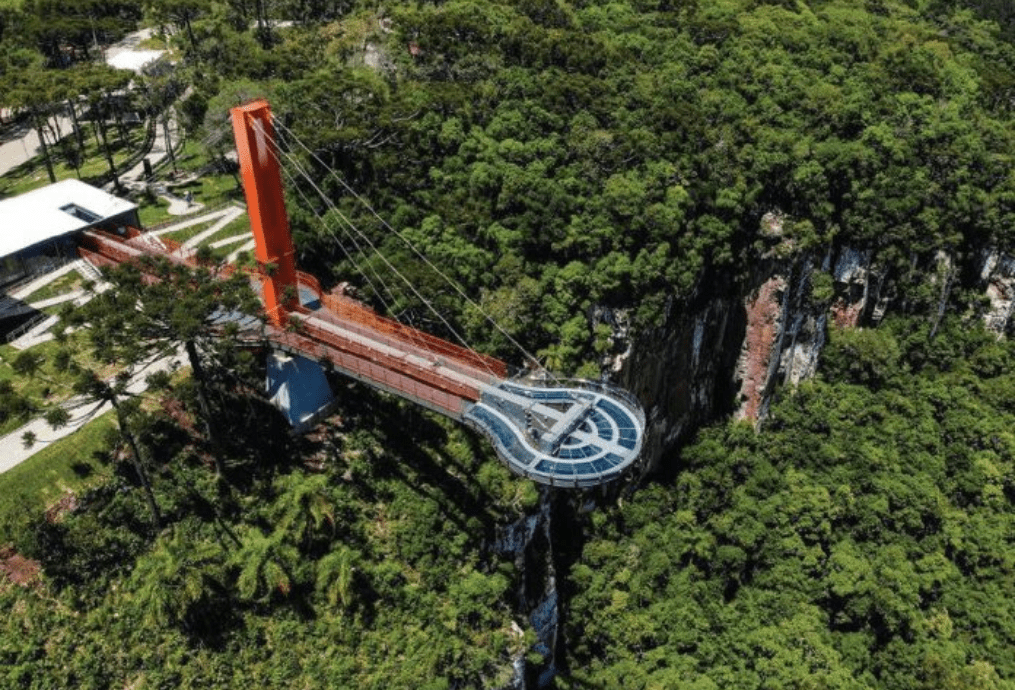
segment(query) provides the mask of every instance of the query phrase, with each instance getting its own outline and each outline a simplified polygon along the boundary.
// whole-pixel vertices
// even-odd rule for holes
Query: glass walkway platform
[[[595,486],[617,478],[636,461],[642,448],[645,426],[644,412],[632,396],[607,384],[581,381],[548,384],[538,384],[504,381],[481,389],[480,400],[465,410],[463,420],[489,437],[501,459],[517,474],[550,486],[578,488]]]

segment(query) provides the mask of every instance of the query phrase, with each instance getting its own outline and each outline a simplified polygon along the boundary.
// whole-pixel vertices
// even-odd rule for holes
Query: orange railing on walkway
[[[507,367],[505,363],[497,359],[462,347],[380,315],[364,305],[344,295],[325,293],[316,277],[297,269],[297,281],[312,290],[321,300],[322,306],[339,317],[351,320],[357,325],[375,330],[385,337],[394,338],[477,369],[486,374],[492,374],[500,378],[507,377]]]
[[[460,417],[468,403],[479,401],[479,391],[469,379],[489,379],[490,374],[502,378],[508,373],[504,362],[459,346],[379,315],[368,307],[344,295],[325,293],[317,279],[309,274],[297,271],[297,281],[320,297],[324,310],[312,313],[333,326],[332,330],[307,321],[312,312],[300,308],[291,314],[299,330],[280,329],[271,325],[265,327],[270,342],[316,360],[325,360],[346,373],[455,417]],[[155,241],[131,229],[126,237],[102,231],[88,231],[82,234],[79,252],[83,257],[98,266],[133,262],[145,255],[160,256],[176,263],[194,266],[198,264],[193,252],[183,250],[180,244],[169,240]],[[463,376],[460,380],[439,371],[442,364]],[[385,345],[386,350],[378,350],[370,345],[371,341]],[[222,273],[235,271],[235,267],[229,266]]]

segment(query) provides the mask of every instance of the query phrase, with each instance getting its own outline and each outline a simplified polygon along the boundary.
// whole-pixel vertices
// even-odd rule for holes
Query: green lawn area
[[[196,202],[204,203],[207,208],[212,209],[229,202],[244,204],[245,200],[241,186],[237,184],[237,178],[230,174],[209,174],[194,182],[173,189],[177,195],[182,196],[184,191],[190,190]]]
[[[212,251],[215,259],[221,260],[225,260],[227,256],[247,243],[246,239],[232,244],[213,249]]]
[[[206,230],[210,225],[214,224],[214,221],[201,223],[160,236],[161,238],[173,241],[179,243],[183,243]]]
[[[75,270],[71,270],[53,281],[53,282],[37,290],[28,296],[24,301],[30,304],[34,302],[38,302],[74,291],[80,288],[84,280],[80,273]]]
[[[175,217],[168,213],[168,203],[159,198],[155,203],[142,203],[139,207],[139,218],[142,228],[150,227],[170,220]]]
[[[154,35],[143,40],[137,44],[137,49],[150,50],[166,50],[169,48],[169,44],[164,39],[157,35]]]
[[[72,301],[67,301],[69,302],[51,305],[45,308],[42,308],[40,311],[48,315],[55,316],[60,315],[67,306]]]
[[[211,174],[192,182],[176,186],[170,185],[170,189],[173,194],[182,198],[185,191],[190,190],[196,202],[203,203],[208,211],[231,202],[245,206],[242,188],[238,187],[236,178],[230,174]],[[178,217],[168,213],[168,202],[159,198],[156,203],[142,203],[139,209],[139,215],[142,226],[151,227],[172,220]],[[183,163],[183,159],[178,157],[178,163]],[[196,230],[191,235],[197,234],[201,230]],[[178,241],[182,241],[188,238],[184,237]]]
[[[251,230],[251,224],[248,214],[244,213],[218,231],[213,235],[203,242],[209,244],[230,238],[243,233],[249,233]]]
[[[110,411],[73,433],[52,444],[9,471],[0,474],[0,544],[9,541],[14,531],[24,530],[27,524],[65,495],[67,491],[80,492],[99,483],[111,473],[112,469],[107,460],[106,438],[108,433],[115,430],[115,414]]]
[[[61,345],[55,341],[48,341],[30,349],[42,358],[42,364],[36,376],[29,376],[15,372],[11,364],[20,351],[9,345],[0,346],[0,381],[10,381],[15,392],[28,398],[43,409],[63,402],[75,394],[73,384],[75,377],[72,373],[59,371],[55,368],[53,359],[61,349]],[[73,334],[67,336],[64,346],[79,363],[95,370],[104,376],[109,375],[115,368],[98,365],[82,347],[84,339]],[[26,423],[27,418],[12,416],[0,423],[0,435],[6,434]],[[54,306],[54,312],[58,311],[61,306]]]
[[[244,213],[202,242],[202,244],[209,244],[250,231],[251,227],[249,216]],[[214,220],[172,232],[161,237],[180,243],[184,242],[202,233],[215,224]]]

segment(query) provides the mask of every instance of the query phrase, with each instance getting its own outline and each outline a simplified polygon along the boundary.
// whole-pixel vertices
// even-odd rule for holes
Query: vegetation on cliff
[[[380,16],[373,2],[168,0],[146,6],[147,20],[179,28],[171,41],[192,90],[178,108],[192,138],[220,158],[227,107],[252,96],[271,97],[284,147],[320,189],[478,348],[518,361],[520,356],[350,196],[346,182],[554,370],[597,375],[614,339],[595,319],[597,308],[629,308],[636,330],[659,323],[668,300],[735,286],[759,258],[823,255],[835,245],[872,250],[899,308],[880,327],[833,333],[818,378],[779,395],[760,431],[741,424],[716,424],[664,466],[658,482],[580,519],[582,547],[561,591],[567,625],[562,684],[628,687],[1011,687],[1015,678],[1010,541],[1013,500],[1012,347],[987,335],[965,308],[979,301],[960,277],[944,296],[918,269],[942,249],[961,264],[990,247],[1012,248],[1015,57],[1002,4],[989,2],[802,0],[516,0],[389,3]],[[42,562],[42,580],[0,590],[0,684],[11,687],[393,687],[505,685],[513,658],[534,644],[515,594],[521,572],[492,549],[497,528],[535,507],[536,488],[512,477],[469,432],[340,383],[341,411],[315,441],[290,442],[278,416],[225,374],[210,384],[205,407],[193,379],[162,387],[162,407],[123,413],[139,441],[165,527],[156,535],[132,472],[112,458],[106,483],[83,497],[79,510],[6,527],[18,552]],[[44,24],[62,3],[0,3],[0,85],[54,84],[90,52],[85,20],[115,35],[137,18],[136,3],[74,3],[60,24]],[[287,199],[302,266],[329,281],[352,280],[370,302],[390,305],[403,319],[423,316],[406,289],[375,289],[377,254],[342,244],[344,233],[323,201],[297,177]],[[837,288],[818,276],[813,297],[828,303]],[[21,105],[33,115],[60,101],[54,94]]]
[[[922,321],[896,320],[880,328],[837,332],[825,353],[819,377],[779,396],[763,429],[732,423],[704,430],[694,445],[684,448],[674,477],[644,489],[616,508],[594,513],[583,555],[569,577],[570,662],[576,684],[614,687],[829,688],[1012,688],[1015,669],[1009,649],[1015,637],[1011,547],[1014,491],[1011,465],[1015,440],[1015,349],[982,331],[977,320],[951,320],[932,342]]]

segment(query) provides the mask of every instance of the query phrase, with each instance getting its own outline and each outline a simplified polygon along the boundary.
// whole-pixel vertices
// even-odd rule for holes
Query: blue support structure
[[[271,353],[267,359],[267,392],[269,399],[283,414],[297,433],[308,429],[315,422],[314,418],[320,415],[329,407],[333,400],[333,395],[323,370],[319,364],[305,357],[288,355],[279,353]]]

